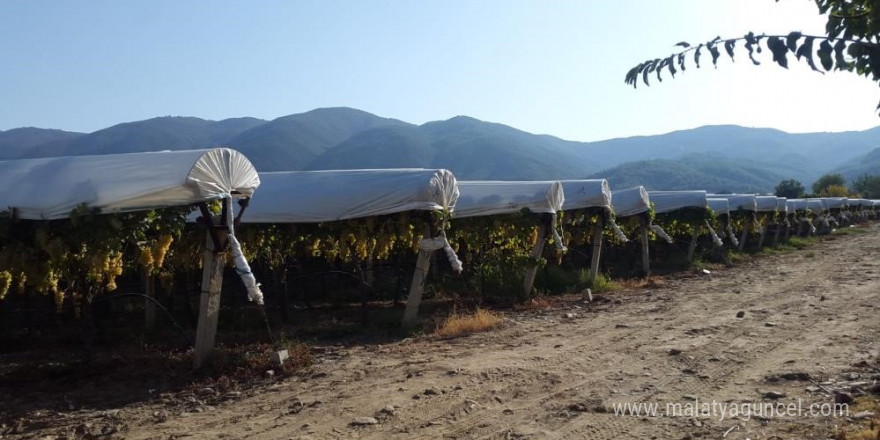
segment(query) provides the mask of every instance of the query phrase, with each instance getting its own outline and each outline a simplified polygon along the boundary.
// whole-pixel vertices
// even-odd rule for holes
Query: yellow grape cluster
[[[238,235],[243,237],[242,243],[246,257],[255,261],[262,261],[270,268],[279,267],[290,258],[297,257],[322,258],[329,262],[341,261],[345,262],[389,259],[398,252],[417,252],[422,238],[421,231],[424,220],[419,218],[412,219],[406,212],[401,214],[305,225],[243,225],[238,230]]]
[[[0,300],[4,299],[8,292],[12,284],[13,279],[12,275],[9,271],[3,270],[5,271],[0,271]]]

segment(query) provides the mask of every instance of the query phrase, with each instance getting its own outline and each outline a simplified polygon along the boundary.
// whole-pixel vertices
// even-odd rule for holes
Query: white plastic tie
[[[227,205],[227,216],[226,220],[228,227],[228,235],[227,239],[231,249],[232,253],[235,270],[245,286],[248,293],[248,298],[250,302],[255,302],[260,305],[264,304],[263,294],[260,288],[260,283],[257,282],[245,257],[242,251],[241,246],[234,234],[234,224],[233,207],[230,197],[224,200]]]
[[[462,272],[463,268],[462,262],[460,260],[454,250],[449,243],[444,231],[439,236],[432,238],[423,238],[420,242],[420,250],[431,252],[443,249],[448,261],[452,267],[452,270],[457,274]]]
[[[730,239],[733,246],[737,247],[739,246],[739,242],[733,229],[730,223],[727,223],[726,227],[728,235]]]
[[[561,236],[555,228],[551,227],[551,231],[553,238],[554,244],[556,248],[559,252],[567,252],[567,248],[564,244]]]
[[[663,240],[667,241],[667,243],[671,244],[673,243],[673,239],[659,226],[654,224],[650,224],[650,229]]]
[[[620,241],[625,243],[630,241],[621,230],[614,220],[614,218],[609,217],[609,223],[615,235]]]
[[[713,241],[717,247],[721,247],[723,246],[723,242],[721,238],[717,235],[715,231],[709,223],[710,222],[706,221],[705,224],[711,236]]]

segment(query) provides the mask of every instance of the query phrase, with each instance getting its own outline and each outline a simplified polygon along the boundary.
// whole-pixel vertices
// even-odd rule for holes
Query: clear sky
[[[818,74],[795,62],[787,72],[763,56],[764,65],[754,68],[741,51],[735,63],[725,59],[718,68],[688,69],[683,75],[648,88],[633,89],[622,82],[628,69],[644,59],[670,55],[677,41],[702,42],[716,36],[737,37],[749,31],[786,34],[790,29],[822,34],[824,21],[811,0],[398,0],[224,1],[220,0],[80,1],[4,0],[0,2],[0,130],[28,126],[91,132],[117,123],[168,115],[196,116],[211,119],[248,116],[270,119],[319,107],[346,106],[415,123],[466,115],[534,132],[585,141],[666,132],[714,123],[777,128],[792,132],[861,130],[880,124],[874,109],[880,99],[880,87],[867,79],[848,73]]]

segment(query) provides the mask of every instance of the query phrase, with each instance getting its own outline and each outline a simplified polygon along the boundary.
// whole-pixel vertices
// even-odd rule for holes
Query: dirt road
[[[302,439],[346,438],[567,439],[826,438],[849,419],[804,415],[789,417],[673,416],[615,415],[613,405],[627,403],[657,403],[662,411],[670,404],[736,403],[761,402],[808,405],[834,402],[834,390],[868,389],[878,382],[880,316],[880,225],[872,225],[867,233],[833,237],[806,250],[757,258],[734,267],[666,281],[661,285],[613,292],[589,305],[572,299],[561,308],[508,314],[503,329],[460,339],[440,340],[427,337],[381,346],[328,348],[318,355],[312,376],[279,380],[263,388],[211,400],[185,408],[158,400],[127,407],[112,415],[126,421],[125,439],[205,438]]]

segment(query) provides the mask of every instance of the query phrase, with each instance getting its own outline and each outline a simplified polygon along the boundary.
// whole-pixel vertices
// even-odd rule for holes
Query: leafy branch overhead
[[[825,36],[805,35],[800,32],[792,32],[786,35],[755,35],[752,31],[740,38],[723,39],[717,37],[707,42],[694,46],[686,42],[675,44],[683,49],[664,58],[648,59],[627,71],[625,82],[636,88],[640,79],[646,85],[650,85],[650,76],[655,75],[658,81],[662,81],[665,72],[674,77],[676,73],[685,71],[689,64],[688,58],[697,69],[701,66],[701,57],[707,53],[716,68],[723,51],[733,62],[739,46],[747,51],[749,60],[756,65],[761,64],[759,55],[765,50],[770,52],[774,63],[787,68],[791,56],[800,61],[806,62],[813,70],[821,72],[835,70],[852,72],[880,83],[880,0],[814,0],[820,14],[826,15]]]
[[[747,52],[749,60],[756,65],[761,65],[757,55],[768,49],[772,56],[772,61],[784,68],[788,68],[789,56],[793,56],[796,60],[805,62],[814,70],[820,72],[835,70],[852,71],[876,81],[880,81],[880,44],[866,41],[825,36],[805,35],[799,32],[792,32],[787,35],[756,35],[751,32],[742,37],[730,39],[715,38],[707,42],[694,46],[686,42],[680,42],[675,45],[684,49],[665,58],[649,59],[630,69],[625,78],[625,83],[637,87],[639,80],[649,86],[652,73],[661,83],[665,71],[673,78],[677,72],[687,70],[689,58],[697,69],[701,67],[701,58],[705,55],[711,56],[711,62],[716,68],[723,49],[726,56],[735,62],[735,53],[738,46],[743,47]]]

